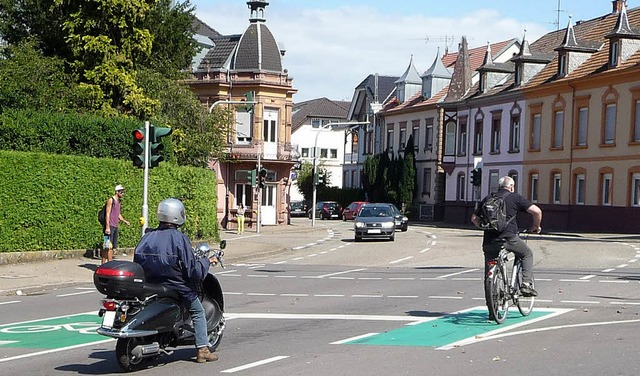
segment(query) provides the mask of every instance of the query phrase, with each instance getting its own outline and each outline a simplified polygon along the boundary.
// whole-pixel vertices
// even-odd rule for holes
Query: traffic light
[[[253,102],[255,97],[255,91],[247,91],[243,96],[245,101],[246,100],[248,102]],[[244,107],[245,111],[249,112],[253,110],[254,106],[254,103],[247,103]]]
[[[151,126],[149,127],[150,137],[149,145],[150,149],[150,161],[149,168],[157,167],[160,162],[164,160],[163,156],[159,153],[164,149],[164,145],[161,142],[161,138],[170,135],[173,129],[169,128]]]
[[[264,188],[265,184],[265,179],[267,174],[267,170],[264,168],[262,168],[259,173],[258,182],[258,187],[260,188]]]
[[[320,170],[319,170],[317,174],[318,175],[317,179],[318,183],[318,185],[324,185],[326,182],[326,176],[324,171]]]
[[[476,168],[471,171],[471,182],[473,186],[481,186],[482,176],[482,169],[480,168]]]
[[[255,185],[257,181],[256,177],[257,175],[257,173],[255,169],[254,169],[247,171],[247,180],[250,185]]]
[[[133,165],[137,167],[143,168],[145,161],[145,128],[140,128],[132,131],[133,140],[132,149],[133,149],[131,157],[132,157]]]

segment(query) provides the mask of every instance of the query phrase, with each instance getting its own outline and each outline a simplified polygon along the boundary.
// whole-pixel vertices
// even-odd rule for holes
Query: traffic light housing
[[[480,168],[476,168],[471,171],[471,181],[473,186],[481,186],[482,176],[482,169]]]
[[[135,167],[144,168],[145,158],[145,128],[140,128],[132,131],[133,142],[132,147],[132,156],[131,154],[133,164]]]
[[[247,172],[247,180],[249,184],[253,186],[254,185],[257,183],[257,173],[255,169],[253,169],[248,171]]]
[[[258,188],[264,188],[265,186],[265,179],[267,174],[267,170],[264,168],[262,168],[259,173],[258,180]]]
[[[150,126],[149,128],[150,138],[149,144],[150,152],[150,159],[149,168],[157,167],[159,163],[164,160],[163,156],[159,153],[165,148],[161,141],[161,138],[172,134],[172,129],[170,128]]]
[[[319,170],[317,174],[318,175],[317,179],[318,183],[318,185],[324,185],[326,182],[326,176],[324,171],[320,170]]]
[[[243,96],[244,100],[245,100],[248,102],[254,102],[255,95],[255,91],[247,91]],[[254,103],[247,103],[244,107],[245,111],[249,112],[253,110],[254,107]]]

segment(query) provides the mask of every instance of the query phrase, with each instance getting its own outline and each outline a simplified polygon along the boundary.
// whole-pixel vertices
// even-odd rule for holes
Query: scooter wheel
[[[116,354],[117,360],[120,366],[127,372],[131,372],[139,370],[143,367],[144,363],[144,358],[136,357],[132,354],[132,350],[137,346],[143,344],[140,338],[122,338],[117,340],[116,349]]]

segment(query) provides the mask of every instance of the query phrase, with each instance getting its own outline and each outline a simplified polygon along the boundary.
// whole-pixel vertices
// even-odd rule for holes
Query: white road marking
[[[236,270],[226,270],[228,271],[218,272],[217,271],[216,275],[221,275],[230,274],[238,271]]]
[[[619,268],[623,268],[629,265],[627,264],[622,264],[616,267]]]
[[[394,280],[411,281],[415,280],[415,278],[409,277],[390,277],[389,280]]]
[[[607,273],[612,271],[616,269],[612,268],[611,269],[607,269],[601,271],[604,273]]]
[[[290,356],[278,356],[274,357],[255,362],[251,363],[241,366],[225,370],[219,371],[222,373],[233,373],[251,368],[252,368],[270,363],[288,358]]]
[[[596,277],[596,275],[588,275],[586,276],[580,277],[581,280],[588,280],[594,277]]]
[[[640,305],[640,302],[629,302],[626,301],[622,302],[610,302],[611,305]]]
[[[274,278],[297,278],[297,276],[293,275],[276,275],[278,276],[274,276]]]
[[[480,269],[474,268],[476,269],[471,269],[459,272],[436,277],[436,278],[441,279],[453,276],[467,273],[472,272],[478,271]]]
[[[600,280],[597,282],[602,283],[616,283],[627,284],[630,282],[627,280]]]
[[[245,295],[250,296],[274,296],[277,294],[273,293],[248,293]]]
[[[384,296],[382,295],[376,295],[358,294],[354,294],[356,295],[351,295],[351,297],[356,298],[381,298]]]
[[[432,318],[398,315],[358,315],[336,314],[307,314],[265,313],[224,313],[225,319],[275,319],[298,320],[329,320],[374,321],[412,322],[423,322],[432,320]]]
[[[580,279],[559,279],[559,282],[589,282],[588,280]]]
[[[98,291],[96,290],[92,291],[85,291],[72,293],[56,295],[56,297],[65,297],[78,295],[82,295],[96,292]]]
[[[428,296],[429,299],[454,299],[459,300],[457,299],[461,299],[464,297],[458,296]]]
[[[316,297],[343,297],[346,295],[338,294],[319,294],[315,295],[312,296]]]
[[[386,297],[391,298],[410,298],[412,299],[419,298],[419,296],[411,295],[413,296],[408,296],[394,295],[390,295]]]
[[[363,277],[359,278],[356,279],[360,280],[382,280],[382,278],[380,277]]]
[[[22,301],[17,300],[13,300],[15,301],[0,302],[0,305],[11,304],[19,303]]]
[[[426,252],[430,250],[430,248],[426,248],[420,251],[421,254]]]
[[[329,277],[329,279],[342,280],[353,280],[356,278],[354,277]]]
[[[566,300],[562,300],[561,303],[579,304],[600,304],[600,302],[598,301],[578,301]]]
[[[361,271],[367,270],[366,268],[362,268],[360,269],[356,269],[339,272],[322,275],[321,275],[316,278],[322,278],[335,276],[339,275],[344,274]]]
[[[338,341],[336,341],[329,344],[342,344],[353,341],[369,337],[379,334],[377,333],[368,333],[363,335],[362,335],[345,339]]]
[[[266,275],[247,275],[247,277],[252,278],[267,278],[270,276]]]
[[[389,264],[394,264],[402,262],[413,258],[413,256],[408,256],[410,257],[407,257],[393,261],[389,262]]]
[[[287,293],[283,293],[279,295],[285,297],[308,297],[309,295],[310,294],[305,294]]]

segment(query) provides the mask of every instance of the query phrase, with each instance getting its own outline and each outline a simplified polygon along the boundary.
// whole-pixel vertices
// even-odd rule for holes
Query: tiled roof
[[[381,114],[389,116],[400,112],[417,111],[421,110],[425,107],[438,103],[446,97],[448,90],[447,86],[431,97],[424,100],[421,93],[417,93],[409,99],[398,105],[398,101],[395,97],[386,103],[381,112]]]
[[[278,72],[282,72],[282,62],[279,48],[272,34],[266,25],[260,22],[251,23],[241,38],[235,55],[232,68],[238,70],[264,70]]]
[[[483,63],[487,46],[481,46],[469,50],[469,65],[472,72],[478,69]],[[491,51],[496,51],[492,53],[492,57],[498,56],[504,52],[504,50],[518,40],[514,39],[510,39],[499,42],[490,44]],[[442,57],[442,61],[447,68],[453,68],[459,52],[454,53],[448,53]]]
[[[350,102],[342,101],[333,101],[324,97],[293,104],[292,127],[292,132],[293,132],[302,126],[308,118],[321,118],[342,119],[346,120],[349,110]]]
[[[628,58],[626,62],[612,68],[607,68],[609,53],[609,40],[604,37],[608,35],[615,29],[619,14],[610,13],[590,20],[577,23],[574,27],[575,37],[578,41],[602,43],[600,50],[594,53],[589,59],[563,78],[556,79],[557,71],[558,57],[556,53],[551,62],[527,83],[522,88],[529,88],[549,82],[554,81],[560,82],[566,80],[582,77],[601,72],[605,70],[612,71],[628,67],[638,62],[638,53]],[[544,53],[550,53],[563,42],[566,32],[566,28],[546,34],[531,44],[532,53],[536,51]],[[627,13],[629,23],[636,28],[640,23],[640,8],[630,9]]]
[[[198,18],[194,16],[194,18],[192,24],[197,35],[198,34],[203,35],[212,39],[222,36],[221,34]]]
[[[395,90],[395,82],[399,77],[394,76],[390,76],[378,75],[378,98],[381,103]],[[360,83],[355,90],[364,89],[369,92],[372,98],[374,97],[375,83],[375,75],[370,74],[367,78]]]
[[[218,37],[213,39],[215,46],[209,50],[198,66],[198,70],[218,69],[225,68],[225,64],[235,49],[240,39],[241,35],[230,35]]]

